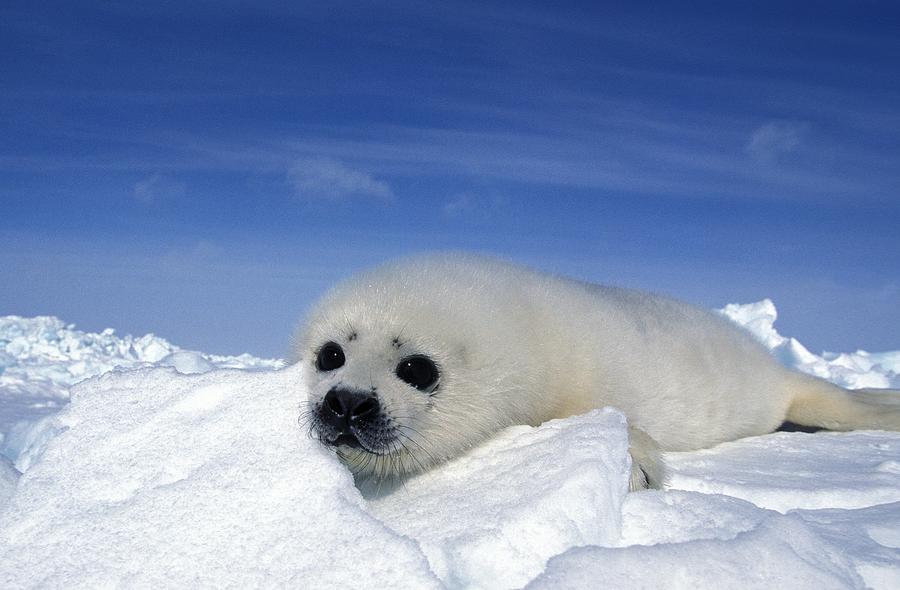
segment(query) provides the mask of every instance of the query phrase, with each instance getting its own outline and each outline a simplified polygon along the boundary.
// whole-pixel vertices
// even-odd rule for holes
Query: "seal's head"
[[[335,450],[355,473],[380,479],[423,470],[457,455],[509,425],[533,422],[528,393],[535,389],[521,343],[540,335],[529,333],[528,310],[523,308],[513,313],[520,321],[498,320],[496,313],[502,308],[509,309],[516,286],[510,285],[511,291],[489,287],[504,276],[490,276],[493,269],[481,259],[479,264],[468,264],[465,256],[415,259],[386,266],[343,283],[327,294],[313,311],[298,340],[296,355],[303,364],[302,376],[310,396],[302,418],[314,436]],[[510,274],[507,267],[498,267],[495,272]]]

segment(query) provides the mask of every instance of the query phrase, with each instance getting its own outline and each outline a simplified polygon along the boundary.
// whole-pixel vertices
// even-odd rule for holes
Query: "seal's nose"
[[[376,417],[380,409],[380,405],[377,399],[368,393],[342,388],[332,388],[325,396],[323,402],[321,416],[323,420],[343,433],[351,434],[350,426],[360,424]]]

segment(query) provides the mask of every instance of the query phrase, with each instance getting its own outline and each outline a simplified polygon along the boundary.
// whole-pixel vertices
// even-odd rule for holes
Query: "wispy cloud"
[[[153,205],[165,200],[180,198],[185,194],[186,190],[185,184],[162,175],[158,173],[155,173],[135,183],[133,190],[133,195],[136,200],[146,205]]]
[[[305,199],[340,199],[353,196],[374,197],[382,199],[390,199],[394,197],[394,192],[386,182],[377,179],[367,172],[349,167],[339,160],[328,157],[316,157],[297,160],[288,171],[288,180],[298,196]]]
[[[338,125],[321,125],[295,139],[262,133],[255,137],[213,138],[182,132],[131,138],[134,151],[154,152],[146,159],[130,157],[106,158],[89,154],[30,158],[0,156],[0,169],[61,170],[143,172],[148,176],[130,187],[136,199],[149,204],[185,192],[184,185],[171,179],[185,172],[244,174],[272,180],[274,190],[286,190],[304,200],[338,200],[351,198],[392,199],[397,192],[387,178],[399,178],[426,186],[440,178],[452,178],[462,192],[478,191],[478,184],[495,183],[508,195],[517,189],[500,184],[508,181],[521,186],[591,189],[624,195],[637,193],[656,197],[775,198],[818,200],[849,198],[882,201],[895,198],[898,174],[891,142],[897,121],[881,116],[881,111],[855,113],[866,128],[842,116],[829,126],[794,120],[761,120],[756,117],[675,111],[654,105],[627,109],[614,103],[573,105],[561,114],[543,116],[539,107],[504,113],[506,125],[453,129],[418,126],[369,125],[362,129]],[[497,113],[487,106],[485,117],[497,121]],[[168,151],[164,157],[156,156],[161,147]]]
[[[785,155],[795,151],[800,147],[808,130],[808,124],[797,122],[777,122],[773,121],[764,124],[753,131],[745,149],[748,154],[759,162],[770,163]]]

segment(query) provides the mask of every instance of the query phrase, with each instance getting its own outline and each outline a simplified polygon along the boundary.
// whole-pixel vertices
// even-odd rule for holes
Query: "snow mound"
[[[42,458],[21,476],[17,491],[0,520],[0,569],[3,587],[195,587],[200,586],[269,587],[438,588],[442,586],[497,588],[519,587],[541,572],[547,559],[575,544],[613,542],[620,536],[620,507],[626,494],[629,469],[625,421],[619,413],[607,410],[534,428],[513,428],[486,446],[432,474],[411,481],[389,494],[375,489],[370,503],[361,496],[348,472],[331,453],[304,435],[297,424],[298,368],[269,373],[223,371],[190,377],[161,369],[104,375],[73,388],[73,403],[54,418],[61,433],[50,442]]]
[[[82,332],[54,317],[23,318],[16,316],[2,316],[0,320],[0,453],[16,463],[21,470],[27,469],[27,464],[19,464],[19,456],[39,434],[31,432],[33,425],[45,416],[52,415],[69,402],[69,388],[85,379],[111,371],[153,366],[170,366],[183,373],[201,373],[217,368],[269,369],[283,366],[283,361],[256,358],[246,354],[238,356],[221,356],[183,350],[163,339],[150,334],[136,338],[129,335],[119,338],[111,328],[99,333]]]
[[[621,533],[621,505],[627,492],[630,467],[625,416],[608,408],[565,420],[550,421],[538,428],[516,427],[508,430],[460,460],[407,482],[400,491],[370,501],[370,510],[393,529],[417,541],[440,579],[454,587],[503,589],[521,587],[543,570],[546,560],[572,546],[616,543]]]

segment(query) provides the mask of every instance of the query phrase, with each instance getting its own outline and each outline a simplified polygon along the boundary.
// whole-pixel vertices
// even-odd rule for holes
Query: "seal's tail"
[[[797,373],[793,374],[789,386],[791,401],[788,411],[787,420],[796,424],[840,431],[858,429],[870,429],[900,431],[900,390],[886,389],[870,389],[848,390],[814,377]]]

